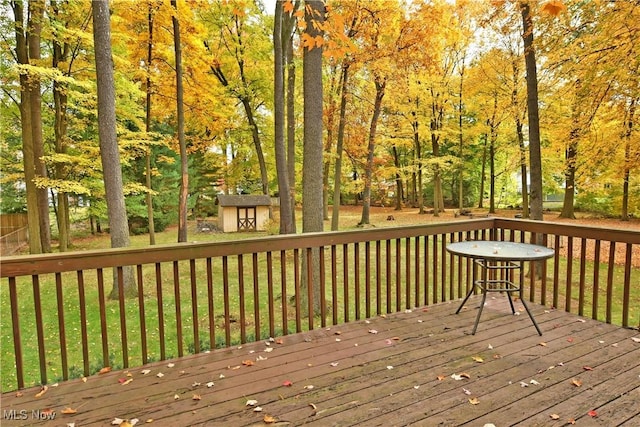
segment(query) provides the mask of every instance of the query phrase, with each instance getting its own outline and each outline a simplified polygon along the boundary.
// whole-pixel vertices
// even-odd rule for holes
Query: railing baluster
[[[613,294],[614,280],[615,258],[615,245],[616,245],[614,241],[610,241],[609,244],[608,274],[607,281],[607,287],[606,310],[606,323],[612,323],[612,312]]]
[[[632,246],[629,242],[626,245],[625,257],[624,272],[624,285],[623,289],[622,310],[622,326],[626,328],[629,327],[629,318],[630,300],[631,278],[632,254]]]
[[[414,299],[415,307],[419,307],[421,303],[420,300],[420,266],[421,262],[420,257],[420,236],[416,236],[414,239],[414,288],[415,286],[414,293],[415,291]]]
[[[36,327],[40,368],[41,384],[47,384],[47,373],[46,354],[44,334],[44,325],[42,313],[42,306],[40,285],[39,276],[37,275],[32,276],[32,281],[34,300],[34,304],[36,323]],[[86,329],[86,322],[84,322],[85,326]]]
[[[296,332],[298,333],[302,331],[301,324],[301,298],[300,291],[301,293],[300,274],[300,255],[298,249],[294,249],[294,273],[295,281],[294,279],[295,289],[295,310]]]
[[[579,290],[578,313],[580,316],[584,316],[585,290],[586,262],[587,239],[583,237],[581,240],[580,263],[579,278]]]
[[[381,316],[382,312],[382,296],[381,273],[382,275],[381,268],[381,241],[376,239],[376,251],[375,256],[376,256],[375,260],[376,270],[376,314]]]
[[[183,336],[182,323],[181,300],[180,288],[179,265],[179,261],[173,261],[173,276],[174,298],[176,321],[177,346],[178,356],[181,357],[183,356]]]
[[[326,327],[326,315],[327,317],[326,309],[327,311],[326,302],[326,270],[325,255],[324,246],[319,247],[320,273],[320,293],[321,301],[320,299],[321,319],[321,327]]]
[[[361,318],[360,305],[361,301],[360,300],[361,296],[360,295],[360,255],[359,244],[357,241],[354,245],[354,289],[355,311],[355,319],[358,320]]]
[[[253,253],[252,262],[253,260],[252,268],[253,266],[253,282],[254,304],[255,339],[256,341],[261,339],[261,334],[260,329],[261,325],[260,318],[260,307],[259,290],[258,257],[258,253]]]
[[[371,251],[370,242],[366,240],[365,245],[365,314],[366,318],[371,318],[371,259],[370,261]]]
[[[199,323],[198,309],[197,286],[196,264],[195,259],[190,259],[190,272],[191,294],[192,316],[193,341],[194,345],[194,353],[200,353]]]
[[[438,303],[438,288],[439,284],[438,277],[438,235],[434,235],[433,238],[433,266],[432,264],[433,270],[433,303],[436,304]]]
[[[282,321],[283,335],[288,335],[288,306],[287,281],[287,272],[286,251],[282,250],[280,252],[281,292],[282,317]]]
[[[555,251],[554,260],[554,270],[553,293],[553,307],[557,309],[559,308],[559,266],[561,242],[560,236],[556,234],[554,244]]]
[[[246,343],[246,323],[245,302],[244,275],[243,254],[239,254],[237,258],[238,285],[239,301],[239,314],[240,336],[240,343]]]
[[[142,363],[144,364],[148,363],[147,335],[146,320],[146,315],[144,297],[144,293],[143,270],[142,265],[138,264],[136,269],[137,271],[137,293],[139,308],[140,334],[141,342]],[[78,270],[78,281],[80,282],[82,272]],[[84,300],[84,290],[80,295],[80,301]],[[81,301],[81,310],[84,305]]]
[[[231,331],[230,324],[231,320],[230,315],[230,297],[229,282],[228,259],[227,255],[222,257],[223,279],[223,292],[224,314],[225,339],[225,343],[227,347],[231,346]],[[284,301],[283,304],[287,304]]]
[[[343,263],[343,280],[342,278],[343,286],[343,311],[344,309],[343,318],[343,322],[349,322],[350,317],[349,314],[350,310],[349,299],[349,272],[348,249],[348,245],[344,244],[342,247]]]
[[[567,242],[567,264],[566,271],[565,294],[565,311],[571,312],[572,300],[572,283],[573,261],[573,237],[568,237]]]
[[[429,240],[429,236],[425,234],[423,243],[424,245],[424,286],[423,291],[424,299],[423,304],[428,306],[430,301],[429,298],[430,270]]]
[[[84,274],[82,270],[77,270],[76,274],[78,285],[78,302],[80,305],[80,333],[82,344],[82,350],[83,372],[85,376],[90,375],[89,368],[89,335],[87,331],[87,299],[85,295],[84,282]],[[36,322],[41,323],[42,321],[38,322],[36,319]]]
[[[161,263],[155,263],[156,292],[158,315],[158,328],[160,351],[160,359],[165,361],[166,357],[165,324],[163,298],[162,275]]]
[[[207,305],[208,307],[208,316],[209,338],[209,345],[210,349],[216,349],[215,322],[214,289],[213,280],[213,276],[212,261],[211,257],[207,257],[206,260],[207,293],[208,297]]]
[[[61,273],[55,273],[57,309],[58,311],[58,326],[59,340],[61,359],[62,376],[64,380],[68,379],[68,356],[66,340],[64,301],[62,283]]]
[[[331,245],[331,278],[332,300],[332,319],[333,325],[338,324],[338,306],[337,283],[337,249],[335,245]]]
[[[411,302],[411,242],[411,238],[405,238],[405,283],[405,309],[409,309],[412,307]]]
[[[98,296],[100,316],[101,334],[103,367],[110,367],[110,363],[108,343],[108,338],[106,312],[106,305],[104,287],[104,274],[102,268],[97,269]]]
[[[600,269],[600,260],[601,240],[596,238],[594,248],[594,268],[593,275],[592,308],[592,318],[597,321],[598,318],[599,301]]]
[[[315,267],[314,263],[313,248],[306,248],[305,255],[306,253],[306,278],[307,290],[306,294],[307,300],[307,306],[308,328],[309,330],[313,330],[314,322],[314,285],[315,287],[314,278],[314,271]]]
[[[401,252],[401,240],[396,238],[395,243],[395,271],[396,275],[395,279],[396,301],[396,312],[401,310],[401,291],[402,287],[401,268],[401,259],[402,261]]]
[[[392,299],[392,294],[391,289],[392,283],[391,276],[391,241],[387,239],[386,242],[385,260],[386,278],[386,313],[391,313]]]
[[[270,337],[276,337],[275,324],[275,303],[274,299],[273,278],[273,273],[272,269],[273,267],[272,252],[270,251],[266,253],[267,271],[267,280],[268,302],[269,328],[269,333]]]
[[[9,277],[9,287],[11,311],[12,324],[13,340],[15,357],[16,373],[18,389],[24,388],[24,376],[22,346],[20,332],[18,299],[17,294],[17,286],[15,277]],[[41,375],[46,381],[46,367],[44,374],[41,367]]]

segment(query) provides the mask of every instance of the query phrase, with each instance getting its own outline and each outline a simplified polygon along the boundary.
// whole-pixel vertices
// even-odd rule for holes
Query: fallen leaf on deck
[[[484,359],[482,357],[478,356],[473,356],[472,358],[475,362],[479,363],[483,363],[484,361]]]
[[[193,382],[191,386],[193,388],[198,387],[202,384],[199,382]]]
[[[277,339],[275,342],[280,345],[284,344],[284,343],[283,339]]]
[[[575,419],[571,418],[573,419],[570,419],[566,422],[570,425],[575,425],[576,423]]]
[[[416,390],[420,388],[420,385],[416,385],[412,388],[416,389]]]
[[[377,334],[378,332],[378,331],[374,329],[370,329],[368,332],[371,334]]]
[[[461,380],[465,378],[469,379],[470,377],[471,376],[467,373],[455,374],[455,373],[451,375],[451,379],[452,378],[457,381]]]
[[[540,383],[534,379],[533,379],[529,381],[531,382],[530,383],[534,385],[539,385]]]
[[[192,400],[197,401],[201,400],[201,396],[199,394],[195,394],[192,396]]]
[[[582,381],[579,379],[573,379],[572,382],[573,385],[577,387],[580,387],[582,385]]]
[[[476,399],[474,396],[474,398],[470,398],[468,399],[470,404],[474,405],[478,405],[480,402],[477,397]]]
[[[56,413],[54,411],[52,408],[47,408],[42,410],[41,409],[40,413],[47,416],[51,416]]]
[[[315,410],[317,410],[317,406],[315,404],[311,403],[309,403],[309,406],[313,408]]]
[[[524,388],[530,386],[526,383],[521,381],[520,384],[521,387]]]
[[[271,347],[267,347],[269,348],[265,348],[264,352],[267,352],[268,353],[273,351],[273,348]]]
[[[560,416],[557,414],[550,414],[550,418],[554,420],[556,420],[560,419]]]
[[[110,372],[112,368],[109,366],[105,367],[103,367],[103,368],[99,370],[98,374],[104,374]]]
[[[180,399],[180,396],[178,394],[174,394],[174,400],[176,400]]]
[[[67,422],[66,427],[75,427],[75,423],[73,422],[69,423],[68,424]]]
[[[588,371],[592,371],[593,369],[592,367],[588,366],[583,366],[583,370]]]
[[[161,378],[165,375],[161,372],[160,372],[157,374],[155,375],[159,378]]]
[[[330,366],[334,367],[338,366],[339,363],[337,362],[333,362],[329,364],[331,365]]]
[[[589,416],[594,418],[598,416],[598,414],[596,410],[592,410],[588,412],[588,414]]]
[[[493,357],[493,359],[499,359],[503,357],[499,354],[494,354]]]
[[[567,342],[572,343],[573,342],[573,338],[572,337],[568,337],[570,338],[567,338]]]
[[[111,425],[118,425],[122,424],[124,420],[119,418],[114,418],[114,419],[111,423]]]
[[[150,374],[149,373],[152,371],[149,369],[145,369],[140,372],[144,375]]]
[[[238,365],[234,366],[228,366],[227,370],[228,369],[231,370],[237,370],[241,368],[241,365]]]
[[[493,348],[493,347],[490,343],[488,346],[489,351],[490,350],[494,349]]]
[[[306,385],[302,388],[309,390],[313,389],[315,387],[312,385]]]
[[[153,423],[154,421],[154,419],[150,418],[146,420],[145,423]]]
[[[438,381],[442,381],[446,379],[446,376],[442,375],[438,375],[440,376],[437,376]]]
[[[251,366],[256,365],[254,364],[256,363],[251,360],[244,360],[243,362],[242,360],[242,365],[247,366]]]
[[[341,335],[341,331],[336,331],[335,330],[334,335]]]
[[[47,392],[48,388],[45,384],[41,389],[35,396],[37,398],[41,397],[42,396]]]
[[[253,400],[247,400],[245,406],[256,406],[258,402],[259,401],[255,400],[251,399]]]
[[[82,382],[86,383],[88,381],[87,377],[82,377]]]
[[[336,338],[335,341],[337,342],[341,342],[341,339],[340,338]]]
[[[214,386],[214,382],[212,381],[207,383],[206,382],[206,386],[209,388],[213,387]]]
[[[130,378],[126,379],[119,379],[120,384],[122,385],[126,385],[132,382],[133,380],[133,378]]]
[[[169,368],[171,368],[175,366],[175,364],[173,363],[168,363],[167,366]]]
[[[274,417],[270,415],[265,415],[263,419],[264,422],[268,424],[277,422],[277,418]]]
[[[540,342],[539,344],[540,346],[547,347],[547,343],[545,342]]]
[[[464,388],[462,389],[464,394],[466,395],[470,395],[472,394],[470,390]]]
[[[640,338],[636,337],[631,337],[631,340],[637,343],[640,343]]]
[[[290,387],[294,384],[291,381],[287,380],[283,382],[283,386],[288,387]]]
[[[262,410],[262,407],[258,406],[254,408],[253,411],[254,412],[262,412],[263,408]]]
[[[22,397],[23,395],[23,393],[21,392],[16,392],[15,397]]]
[[[393,368],[393,366],[389,365],[386,367],[388,370],[392,370]]]

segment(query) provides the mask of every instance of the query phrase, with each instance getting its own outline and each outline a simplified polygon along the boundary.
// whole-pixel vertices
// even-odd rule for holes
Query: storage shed
[[[224,232],[249,231],[261,231],[265,230],[265,224],[269,217],[269,208],[271,204],[271,198],[267,195],[217,195],[219,208],[218,211],[218,228]]]

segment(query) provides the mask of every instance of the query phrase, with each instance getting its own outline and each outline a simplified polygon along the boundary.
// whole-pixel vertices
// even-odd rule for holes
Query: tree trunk
[[[184,126],[184,95],[183,82],[182,59],[182,51],[180,30],[180,26],[178,18],[177,0],[171,0],[171,4],[176,13],[172,18],[173,29],[174,33],[174,43],[176,78],[176,89],[178,138],[180,150],[181,166],[181,178],[179,202],[179,215],[178,242],[187,242],[187,202],[189,189],[188,162]]]
[[[42,123],[42,101],[40,76],[36,72],[30,76],[30,92],[29,101],[31,112],[31,126],[35,173],[35,179],[46,178],[47,174],[46,166],[43,160],[44,152],[44,147]],[[31,0],[29,4],[28,42],[29,58],[37,64],[41,58],[41,48],[40,48],[42,25],[44,17],[45,2],[41,0]],[[48,188],[38,186],[37,191],[41,244],[43,252],[47,253],[51,252],[50,214],[48,192]]]
[[[464,52],[462,56],[462,65],[460,69],[460,78],[458,108],[458,126],[459,130],[458,134],[459,140],[458,155],[461,165],[464,165],[463,158],[463,144],[464,140],[463,135],[463,111],[464,107],[463,98],[463,88],[465,65],[466,52]],[[462,211],[464,207],[464,202],[463,191],[464,187],[463,183],[464,175],[464,167],[461,166],[458,173],[458,207],[459,211]]]
[[[115,90],[111,45],[109,0],[94,0],[92,3],[93,27],[97,89],[98,124],[100,152],[103,171],[107,210],[109,220],[111,248],[129,247],[130,243],[129,238],[127,216],[123,191],[122,173],[116,133]],[[123,287],[119,286],[118,274],[114,271],[114,284],[110,297],[115,299],[121,296],[136,296],[136,289],[132,267],[128,266],[123,271],[122,281]]]
[[[516,121],[516,131],[520,154],[521,177],[522,195],[522,218],[529,218],[529,208],[528,185],[527,167],[526,158],[526,148],[524,142],[524,138],[522,130],[522,123],[518,118]]]
[[[322,70],[322,46],[305,47],[303,53],[304,126],[304,133],[302,198],[303,202],[303,233],[323,231],[322,168],[317,166],[322,164],[323,150],[323,93]],[[319,313],[321,297],[320,290],[320,274],[319,251],[315,248],[310,259],[311,265],[307,263],[306,253],[302,253],[303,265],[303,272],[309,271],[309,274],[303,273],[303,309],[308,307],[315,313]],[[324,2],[320,0],[307,0],[305,9],[306,33],[312,40],[323,36],[324,11],[325,7]]]
[[[333,205],[331,229],[335,231],[339,229],[339,214],[341,202],[341,187],[342,165],[342,161],[345,129],[346,125],[346,109],[348,90],[348,72],[350,64],[345,59],[342,66],[341,89],[341,97],[338,130],[334,176]]]
[[[485,181],[486,179],[486,169],[487,147],[488,137],[486,133],[483,136],[483,147],[481,165],[481,169],[480,190],[478,208],[483,208],[484,204]]]
[[[416,168],[417,170],[415,176],[415,197],[419,210],[419,214],[425,214],[424,206],[423,183],[423,173],[420,138],[419,133],[419,123],[417,119],[417,114],[414,110],[411,115],[415,118],[412,122],[413,138],[415,158]],[[416,100],[416,109],[418,106],[418,100]]]
[[[65,154],[67,150],[66,140],[68,123],[67,120],[67,89],[68,85],[54,79],[53,86],[54,114],[54,126],[55,148],[55,153]],[[57,203],[56,217],[58,230],[58,247],[60,252],[65,252],[69,249],[70,243],[70,233],[69,202],[68,193],[58,190],[56,195]],[[66,42],[61,43],[56,33],[53,40],[52,66],[55,70],[68,61],[69,53],[69,46]],[[61,180],[67,179],[68,168],[60,163],[56,163],[54,171],[56,179]],[[53,16],[59,20],[60,11],[57,1],[51,1],[51,8]],[[68,75],[64,70],[60,69],[62,73]]]
[[[36,175],[35,168],[31,112],[29,76],[24,73],[20,73],[20,109],[23,161],[27,203],[29,249],[31,254],[37,254],[42,253],[42,245],[40,237],[40,226],[37,190],[34,180]],[[17,62],[21,64],[29,64],[29,55],[24,25],[24,11],[22,1],[12,2],[15,25],[16,48]]]
[[[528,127],[529,141],[530,165],[530,195],[531,219],[536,220],[543,220],[542,166],[541,161],[541,152],[539,118],[538,92],[537,69],[534,45],[533,26],[529,0],[520,0],[520,7],[523,24],[523,37],[526,72],[527,94]]]
[[[290,194],[290,203],[292,227],[292,233],[296,233],[296,188],[295,190],[296,174],[295,170],[296,162],[296,144],[295,131],[296,127],[295,106],[295,82],[296,68],[293,59],[293,25],[295,21],[295,17],[288,17],[284,22],[289,22],[288,27],[290,26],[288,42],[286,48],[287,90],[287,164]]]
[[[148,134],[151,130],[152,92],[151,71],[153,56],[153,35],[154,11],[152,3],[149,3],[148,22],[147,60],[146,67],[147,65],[146,88],[146,107],[145,130]],[[146,170],[145,177],[147,189],[146,199],[148,220],[149,239],[150,245],[155,245],[155,228],[153,204],[151,170],[152,150],[152,146],[149,146],[146,158]]]
[[[334,137],[334,126],[336,111],[336,99],[335,94],[336,90],[336,85],[337,67],[332,65],[330,73],[330,86],[328,92],[328,98],[326,112],[326,120],[327,124],[326,129],[326,137],[324,146],[323,169],[323,219],[328,221],[329,217],[328,209],[329,201],[329,177],[332,161],[332,148]],[[333,206],[337,205],[336,204],[334,199]]]
[[[275,154],[280,202],[280,234],[288,234],[293,233],[292,221],[291,212],[292,214],[288,172],[287,163],[287,151],[285,145],[285,103],[284,70],[285,55],[283,47],[283,30],[282,26],[283,4],[281,1],[276,1],[274,17],[273,42],[274,44],[274,134]]]
[[[363,206],[361,219],[358,225],[370,224],[371,187],[372,186],[373,164],[377,126],[378,121],[381,111],[382,101],[385,93],[386,79],[376,75],[375,80],[376,93],[368,140],[368,149],[367,162],[365,168],[365,173],[363,197]]]
[[[625,142],[624,173],[623,171],[623,194],[621,216],[621,220],[625,221],[629,220],[628,208],[629,196],[629,190],[630,172],[632,163],[631,154],[631,141],[633,132],[634,118],[637,104],[639,100],[638,98],[634,99],[631,99],[627,119],[624,124],[624,129],[623,138]]]
[[[403,190],[403,185],[401,177],[398,171],[399,171],[400,167],[400,163],[398,151],[396,145],[393,145],[392,150],[393,150],[394,164],[396,168],[395,179],[396,184],[395,205],[395,210],[398,211],[402,210]]]

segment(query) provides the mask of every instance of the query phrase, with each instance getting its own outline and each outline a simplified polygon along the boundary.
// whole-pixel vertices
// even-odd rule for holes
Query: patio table
[[[451,243],[445,248],[452,254],[472,259],[481,269],[481,278],[475,281],[475,269],[473,285],[457,310],[457,315],[478,286],[482,293],[482,299],[472,332],[475,335],[488,292],[505,292],[508,297],[512,313],[516,314],[511,294],[516,291],[526,311],[540,336],[542,333],[523,297],[524,262],[545,260],[553,256],[555,252],[553,249],[538,245],[524,243],[500,241],[481,240],[479,241],[467,241]],[[514,283],[513,278],[514,272],[520,270],[520,280],[518,284]],[[490,279],[489,271],[493,272]]]

